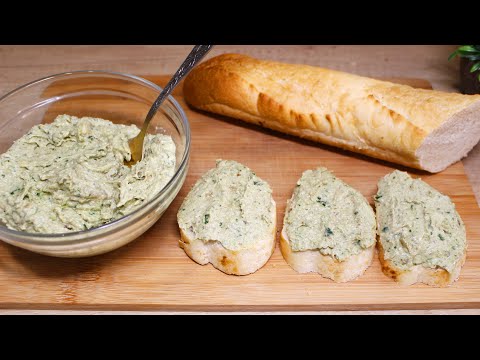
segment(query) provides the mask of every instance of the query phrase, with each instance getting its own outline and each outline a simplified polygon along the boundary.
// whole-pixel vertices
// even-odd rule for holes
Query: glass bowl
[[[84,116],[97,117],[121,124],[135,124],[140,127],[151,105],[161,91],[160,87],[144,79],[131,75],[102,71],[79,71],[59,74],[43,78],[25,85],[0,98],[0,153],[7,151],[14,141],[21,137],[37,124],[52,122],[57,115],[66,114],[80,117]],[[174,176],[156,196],[137,210],[123,217],[101,226],[83,231],[58,234],[43,234],[29,233],[8,229],[0,220],[0,239],[10,244],[42,254],[60,257],[82,257],[96,255],[113,250],[137,238],[153,225],[162,215],[177,195],[184,182],[188,168],[190,149],[190,127],[184,111],[175,99],[170,96],[164,103],[150,123],[149,132],[167,134],[171,136],[176,146],[176,164]]]

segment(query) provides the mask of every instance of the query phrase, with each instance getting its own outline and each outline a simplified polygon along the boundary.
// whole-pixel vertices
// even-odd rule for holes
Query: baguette
[[[199,179],[184,200],[178,212],[177,216],[181,237],[179,245],[191,259],[202,265],[210,263],[219,270],[227,274],[240,275],[246,275],[255,272],[263,266],[271,256],[275,248],[276,222],[276,205],[272,197],[272,193],[268,184],[253,173],[249,168],[235,161],[218,160],[215,168],[210,170]]]
[[[244,55],[226,54],[211,59],[199,65],[187,77],[184,84],[184,95],[187,103],[196,108],[236,118],[289,134],[352,151],[380,159],[435,173],[440,171],[464,157],[480,139],[480,95],[466,95],[414,88],[337,71],[304,65],[295,65],[259,60]]]
[[[364,273],[371,263],[375,252],[376,234],[375,216],[373,210],[364,197],[360,193],[337,178],[325,168],[320,168],[315,170],[308,170],[303,173],[293,192],[292,198],[288,201],[284,221],[284,225],[280,239],[280,247],[283,257],[294,270],[300,273],[315,272],[336,282],[345,282],[353,280]]]
[[[465,226],[449,197],[442,194],[420,179],[412,179],[407,173],[396,170],[379,181],[377,194],[375,198],[377,224],[379,255],[383,273],[403,285],[409,285],[419,282],[432,286],[445,287],[457,280],[466,258],[467,244]]]

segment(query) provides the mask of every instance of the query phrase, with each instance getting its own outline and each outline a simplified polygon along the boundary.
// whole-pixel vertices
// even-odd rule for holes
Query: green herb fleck
[[[382,232],[386,232],[390,229],[386,226],[384,228],[383,226]]]
[[[333,232],[328,226],[325,230],[325,236],[328,237],[334,234],[333,233]]]
[[[258,181],[254,181],[253,184],[256,185],[258,185],[262,183]]]
[[[381,198],[382,198],[383,195],[377,195],[374,197],[375,201],[377,201]]]
[[[358,211],[354,211],[354,215],[357,215],[358,213]]]
[[[205,214],[204,217],[204,224],[208,224],[209,222],[210,214]]]
[[[444,235],[438,234],[439,239],[443,241],[446,239],[442,236]]]
[[[327,202],[323,200],[319,197],[318,196],[316,201],[321,204],[321,205],[325,207],[327,203]]]

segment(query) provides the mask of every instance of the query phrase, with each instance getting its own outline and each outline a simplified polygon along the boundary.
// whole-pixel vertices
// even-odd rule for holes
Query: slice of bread
[[[466,258],[467,244],[465,227],[453,203],[449,197],[440,193],[429,185],[419,179],[412,179],[407,173],[396,170],[380,180],[378,186],[378,191],[375,197],[377,224],[379,256],[384,274],[404,285],[410,285],[418,282],[433,286],[445,287],[451,284],[458,279],[462,267]]]
[[[280,248],[284,258],[293,269],[300,273],[315,272],[336,282],[345,282],[350,281],[363,274],[370,265],[374,256],[376,239],[375,228],[375,216],[373,210],[363,196],[356,190],[337,178],[325,168],[320,168],[316,170],[308,170],[303,173],[294,190],[292,198],[288,201],[280,241]]]
[[[262,267],[271,256],[275,248],[276,222],[276,205],[272,197],[272,193],[268,184],[253,173],[249,168],[235,161],[217,160],[216,168],[210,170],[202,176],[193,187],[185,199],[178,212],[177,216],[181,237],[179,245],[191,259],[202,265],[210,263],[219,270],[227,274],[244,275],[253,273]]]

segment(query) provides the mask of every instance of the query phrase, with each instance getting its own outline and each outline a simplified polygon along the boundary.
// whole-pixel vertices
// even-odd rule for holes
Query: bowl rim
[[[91,239],[96,235],[100,235],[123,223],[127,223],[139,213],[148,208],[167,192],[171,189],[183,172],[188,163],[191,144],[191,134],[190,125],[185,112],[176,99],[170,94],[167,99],[172,103],[175,110],[179,113],[181,122],[185,131],[185,148],[178,168],[172,177],[168,182],[154,197],[134,211],[110,222],[90,229],[72,232],[60,233],[32,233],[10,229],[4,225],[0,225],[0,233],[8,234],[14,236],[16,242],[33,245],[48,246],[60,246],[80,244],[99,239]],[[14,89],[1,97],[0,102],[8,97],[29,87],[54,78],[64,76],[85,74],[112,75],[123,77],[136,81],[160,93],[163,88],[150,81],[135,75],[113,71],[99,70],[79,70],[77,71],[68,71],[46,76],[24,84]],[[85,237],[77,238],[82,235],[86,235]],[[44,241],[47,239],[51,241]]]

